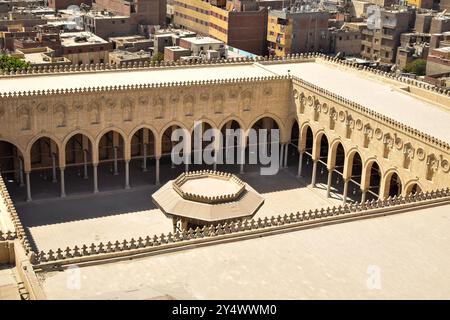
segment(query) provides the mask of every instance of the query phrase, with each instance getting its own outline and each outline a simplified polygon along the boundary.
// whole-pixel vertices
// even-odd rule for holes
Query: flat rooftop
[[[402,90],[387,83],[370,78],[365,77],[360,73],[347,71],[335,65],[320,63],[295,63],[291,64],[281,64],[265,65],[264,68],[273,72],[276,74],[287,75],[290,69],[290,74],[350,100],[360,104],[372,110],[444,141],[450,144],[450,109],[445,109],[441,107],[417,98]],[[448,107],[450,108],[450,98],[448,99]]]
[[[188,38],[183,38],[183,40],[197,45],[214,44],[225,44],[221,41],[210,37],[186,37]]]
[[[450,205],[437,206],[395,215],[331,225],[275,235],[184,250],[132,260],[81,267],[79,271],[81,275],[80,290],[68,289],[67,280],[73,273],[73,269],[39,274],[46,296],[51,299],[148,299],[165,297],[175,299],[444,299],[450,298],[450,236],[448,232],[450,225]]]
[[[65,47],[74,46],[79,46],[97,44],[106,44],[109,42],[99,37],[92,33],[88,32],[71,32],[69,33],[64,33],[60,34],[60,37],[62,46],[67,46]],[[78,40],[76,39],[81,39],[84,38],[87,40]]]
[[[285,75],[290,74],[364,106],[370,109],[444,141],[450,144],[450,110],[418,98],[388,83],[377,80],[373,77],[369,78],[355,70],[347,70],[339,66],[318,61],[311,62],[276,64],[237,64],[174,68],[160,68],[131,71],[126,70],[122,71],[43,75],[35,76],[11,77],[0,78],[0,93],[40,90],[81,88],[107,86],[150,84],[179,81],[221,80],[228,79],[239,79],[251,77],[263,77],[277,75]],[[448,106],[450,109],[450,99],[448,99]]]

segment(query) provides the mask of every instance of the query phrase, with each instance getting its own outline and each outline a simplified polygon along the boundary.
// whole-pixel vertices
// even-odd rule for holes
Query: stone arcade
[[[34,69],[15,74],[0,75],[0,147],[1,169],[0,262],[15,262],[30,298],[46,297],[34,272],[45,272],[59,266],[151,255],[218,243],[225,239],[252,239],[261,235],[278,233],[431,207],[441,208],[449,202],[450,140],[450,93],[415,80],[400,77],[348,63],[319,54],[308,54],[275,59],[235,60],[210,62],[196,65],[166,64],[155,66],[137,64],[123,68],[104,65],[63,67],[58,69]],[[238,143],[247,149],[250,129],[280,129],[280,162],[283,169],[291,169],[313,189],[322,184],[328,198],[333,191],[342,194],[342,205],[295,212],[275,212],[271,215],[247,220],[231,221],[227,219],[215,225],[178,230],[157,235],[137,236],[122,240],[78,245],[39,251],[33,246],[11,199],[15,202],[33,201],[47,197],[67,197],[78,194],[101,193],[112,186],[131,190],[140,183],[158,185],[171,179],[162,173],[161,167],[181,173],[202,169],[193,164],[179,165],[171,163],[170,152],[172,148],[171,133],[178,127],[192,133],[196,121],[202,121],[202,130],[214,128],[223,132],[227,129],[242,129],[245,133]],[[249,168],[243,163],[236,171],[245,175]],[[217,170],[228,172],[226,163]]]

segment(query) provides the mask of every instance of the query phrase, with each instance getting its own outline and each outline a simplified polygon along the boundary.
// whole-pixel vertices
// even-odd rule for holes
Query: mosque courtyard
[[[62,198],[44,198],[30,202],[20,201],[16,202],[16,207],[29,237],[38,251],[45,251],[94,243],[120,241],[127,239],[150,236],[157,234],[172,232],[172,221],[168,218],[152,203],[151,196],[159,187],[154,184],[148,183],[133,187],[127,190],[118,188],[104,191],[96,194],[87,192],[75,194]],[[314,189],[308,186],[309,182],[306,177],[297,178],[295,166],[282,169],[274,176],[260,176],[258,167],[252,168],[248,166],[245,173],[238,176],[249,184],[264,197],[265,201],[261,208],[254,217],[261,218],[287,214],[294,212],[342,204],[342,196],[337,191],[332,194],[330,198],[326,197],[326,186],[319,182]],[[178,172],[178,168],[173,169],[168,165],[162,165],[162,175],[170,179]],[[227,170],[236,174],[240,169],[227,166]]]

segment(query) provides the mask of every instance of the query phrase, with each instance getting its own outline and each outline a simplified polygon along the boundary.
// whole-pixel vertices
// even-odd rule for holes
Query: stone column
[[[66,196],[65,189],[65,177],[64,172],[65,168],[60,168],[60,189],[61,187],[60,195],[61,197],[65,197]]]
[[[118,147],[113,147],[114,157],[114,170],[113,174],[116,175],[118,175]]]
[[[284,150],[285,144],[281,144],[280,146],[279,161],[279,167],[280,169],[283,168],[284,158]]]
[[[317,166],[318,160],[313,160],[312,176],[311,185],[313,187],[315,187],[316,183],[316,176]]]
[[[22,188],[25,184],[24,185],[23,169],[23,161],[20,157],[19,159],[19,184]]]
[[[299,153],[299,157],[298,170],[297,177],[300,178],[302,174],[303,157],[303,152],[300,151]]]
[[[155,180],[155,184],[158,185],[160,184],[160,157],[157,157],[156,160],[156,169]]]
[[[361,199],[361,203],[365,203],[366,202],[367,190],[361,190],[362,192]]]
[[[32,201],[31,192],[31,187],[30,176],[30,172],[28,171],[29,172],[25,172],[26,183],[27,195],[26,200],[27,202]]]
[[[52,158],[52,182],[55,183],[57,182],[56,173],[56,154],[54,153],[53,152],[51,156]]]
[[[98,193],[99,192],[98,187],[98,179],[97,172],[98,164],[93,164],[93,178],[94,188],[93,192],[96,193]]]
[[[144,143],[143,146],[143,161],[142,166],[143,172],[147,172],[147,144]]]
[[[83,178],[86,179],[88,179],[88,174],[87,157],[87,152],[88,152],[85,148],[83,151],[84,170],[84,174]]]
[[[130,160],[125,160],[125,189],[130,189],[129,176],[129,166]]]
[[[345,179],[344,182],[343,198],[343,204],[346,204],[347,200],[348,189],[348,185],[349,179]]]
[[[327,190],[326,195],[328,199],[330,197],[331,189],[332,177],[333,173],[333,169],[329,169],[328,172],[327,186]]]
[[[286,168],[288,167],[287,163],[288,163],[287,161],[288,157],[288,153],[289,143],[287,143],[286,145],[285,143],[285,148],[284,152],[285,150],[284,157],[284,167]]]

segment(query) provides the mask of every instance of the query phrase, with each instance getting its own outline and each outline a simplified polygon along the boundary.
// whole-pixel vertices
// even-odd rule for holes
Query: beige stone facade
[[[203,128],[242,128],[249,136],[249,129],[280,128],[281,167],[286,167],[286,159],[294,154],[298,156],[295,171],[304,178],[310,172],[311,187],[315,188],[320,168],[328,174],[327,197],[336,176],[343,181],[343,205],[339,206],[261,218],[179,232],[129,239],[114,243],[100,243],[38,253],[30,244],[4,183],[0,177],[0,257],[3,262],[15,262],[31,298],[44,298],[33,270],[38,270],[72,264],[155,254],[230,241],[255,237],[413,210],[418,207],[433,207],[448,204],[450,193],[450,128],[450,92],[415,80],[399,77],[318,54],[308,54],[275,59],[235,60],[188,65],[181,62],[153,66],[143,62],[125,67],[105,65],[71,66],[50,69],[41,67],[17,74],[1,74],[0,79],[0,146],[2,174],[26,191],[28,201],[33,199],[32,173],[46,170],[53,173],[50,180],[57,182],[61,197],[66,195],[65,180],[70,174],[69,166],[89,167],[90,191],[99,192],[97,166],[111,163],[111,173],[116,174],[118,161],[122,164],[124,188],[130,188],[130,161],[148,157],[154,159],[155,183],[160,184],[159,160],[170,155],[172,144],[170,138],[173,128],[183,128],[191,132],[196,121],[204,122]],[[350,201],[350,184],[358,187],[357,194],[361,198]],[[247,145],[247,138],[239,142]]]
[[[62,89],[21,93],[2,93],[0,112],[3,125],[0,130],[0,139],[16,146],[14,167],[15,174],[22,167],[26,178],[32,170],[51,167],[54,160],[60,171],[61,194],[65,196],[64,185],[64,169],[70,164],[88,163],[96,169],[99,163],[115,158],[125,162],[127,172],[129,161],[136,156],[143,156],[134,139],[144,139],[151,144],[145,155],[158,160],[171,151],[170,133],[173,128],[179,127],[192,131],[195,120],[205,122],[208,127],[223,129],[234,120],[240,128],[248,130],[263,118],[263,128],[279,127],[282,147],[294,139],[293,132],[299,132],[299,154],[311,157],[313,162],[324,162],[330,170],[336,170],[336,154],[344,152],[344,160],[339,171],[345,181],[351,180],[360,186],[364,201],[366,191],[382,198],[418,190],[433,190],[449,186],[450,155],[448,141],[439,140],[377,112],[295,76],[275,75],[267,69],[276,62],[243,62],[228,64],[231,73],[250,68],[262,69],[265,76],[255,78],[247,77],[207,81],[188,81],[177,83],[127,85],[110,87],[88,85],[89,89]],[[425,99],[445,114],[450,106],[448,95],[404,82],[410,80],[386,78],[384,82],[399,90],[410,92],[398,93],[419,101]],[[362,74],[375,82],[380,81],[381,75],[342,65],[321,57],[304,57],[275,63],[294,67],[299,63],[310,63],[337,68],[348,74]],[[222,72],[224,66],[176,66],[177,72],[215,70]],[[48,79],[48,75],[7,76],[38,81]],[[98,73],[121,77],[120,71],[105,70]],[[356,153],[358,158],[358,173],[352,173]],[[53,75],[52,82],[59,78],[68,74]],[[98,191],[95,178],[92,190]],[[80,145],[69,152],[69,146]],[[128,174],[124,186],[129,187]],[[136,76],[145,71],[135,70]],[[70,76],[61,81],[71,81]],[[153,72],[165,72],[159,68]],[[398,186],[392,190],[392,182]],[[159,183],[159,171],[156,178]]]

